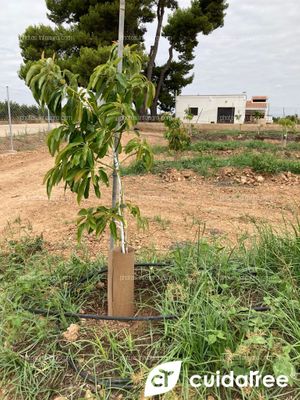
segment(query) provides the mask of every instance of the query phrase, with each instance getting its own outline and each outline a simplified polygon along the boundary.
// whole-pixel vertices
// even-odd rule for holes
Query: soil
[[[221,170],[217,177],[206,179],[190,171],[169,171],[161,175],[125,176],[124,181],[126,198],[139,206],[143,215],[149,218],[149,230],[139,232],[134,223],[129,223],[129,243],[139,251],[153,249],[163,252],[172,247],[197,239],[199,232],[210,239],[217,237],[235,243],[240,235],[246,233],[250,235],[255,232],[254,222],[266,222],[275,227],[284,226],[284,219],[294,221],[298,208],[300,192],[298,177],[291,174],[285,174],[275,177],[262,176],[251,171]],[[25,227],[30,223],[34,233],[43,235],[50,249],[56,252],[68,253],[76,247],[76,230],[75,221],[79,207],[73,194],[69,192],[64,193],[63,184],[55,189],[50,200],[47,199],[43,178],[47,170],[52,167],[53,161],[44,145],[35,150],[11,154],[0,154],[0,232],[10,235],[10,229]],[[108,233],[99,239],[92,237],[85,237],[84,242],[92,255],[96,255],[100,251],[107,255],[109,242]],[[152,144],[164,144],[162,131],[148,134],[144,133]],[[109,205],[111,195],[109,189],[103,189],[101,204]],[[93,196],[87,201],[83,201],[82,206],[94,206],[100,202]]]

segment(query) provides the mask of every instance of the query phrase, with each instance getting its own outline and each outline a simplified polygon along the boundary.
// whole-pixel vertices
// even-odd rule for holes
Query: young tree
[[[285,147],[287,146],[288,134],[289,132],[294,133],[296,132],[296,123],[292,120],[290,118],[284,117],[286,118],[280,118],[278,122],[278,123],[282,128],[282,143],[283,147]]]
[[[235,116],[236,120],[239,122],[239,130],[241,134],[242,126],[242,115],[240,112],[236,114]]]
[[[257,125],[257,132],[259,136],[260,134],[260,127],[261,129],[260,120],[264,117],[263,114],[259,111],[255,111],[253,117]]]
[[[170,110],[175,105],[174,92],[180,92],[183,87],[192,82],[193,76],[188,74],[193,67],[193,50],[197,44],[196,37],[198,33],[208,34],[223,24],[225,10],[227,6],[225,0],[194,0],[187,10],[179,8],[176,0],[127,0],[125,26],[125,44],[137,43],[143,49],[144,34],[146,30],[145,24],[155,21],[157,25],[154,40],[147,58],[143,64],[147,78],[157,85],[156,96],[151,110],[152,115],[156,115],[158,106],[163,110]],[[48,17],[56,26],[52,27],[41,25],[28,27],[20,39],[20,46],[24,64],[20,67],[20,75],[24,80],[32,62],[39,59],[44,50],[46,57],[51,57],[56,54],[57,62],[62,69],[68,69],[74,73],[79,74],[78,80],[81,85],[86,86],[90,75],[95,67],[108,59],[109,53],[108,47],[117,37],[119,0],[47,0]],[[162,35],[169,40],[169,56],[167,62],[160,66],[156,64],[160,40]],[[171,14],[168,23],[163,27],[163,18],[168,10]]]
[[[88,234],[95,233],[97,237],[102,234],[107,226],[116,242],[120,243],[121,253],[126,254],[128,250],[128,242],[126,232],[126,211],[136,217],[139,223],[143,223],[139,208],[124,199],[119,161],[115,158],[109,163],[109,156],[112,156],[115,147],[114,138],[117,132],[120,139],[115,149],[120,155],[125,152],[126,158],[133,155],[149,169],[152,162],[152,154],[146,141],[140,138],[138,132],[134,131],[136,136],[123,147],[122,142],[122,133],[132,129],[138,121],[137,109],[143,104],[145,97],[148,108],[154,96],[154,86],[141,74],[142,62],[140,55],[136,51],[136,46],[125,46],[123,60],[123,70],[120,74],[116,68],[120,60],[117,56],[117,46],[113,45],[107,63],[97,67],[91,76],[87,89],[78,86],[78,77],[67,70],[63,70],[50,58],[40,60],[32,65],[26,77],[26,82],[30,88],[37,102],[42,106],[47,106],[51,112],[59,118],[61,125],[50,132],[47,141],[50,153],[55,157],[55,165],[46,173],[45,180],[49,197],[53,187],[63,181],[66,188],[77,194],[78,204],[84,198],[88,198],[92,190],[100,199],[102,186],[109,186],[109,173],[116,173],[119,181],[118,201],[116,207],[108,207],[104,205],[80,209],[78,216],[78,240],[86,230]]]
[[[188,130],[190,138],[192,134],[192,130],[193,126],[191,121],[192,121],[194,116],[191,113],[189,108],[187,108],[184,112],[184,119],[187,120],[188,126]]]
[[[165,132],[165,137],[168,142],[168,146],[170,150],[175,152],[176,159],[180,152],[184,151],[190,145],[191,139],[190,135],[188,134],[187,130],[179,118],[173,117],[170,113],[166,113],[161,117],[166,129]]]

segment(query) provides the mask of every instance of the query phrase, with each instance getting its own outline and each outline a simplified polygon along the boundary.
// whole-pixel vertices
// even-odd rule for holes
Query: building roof
[[[252,100],[266,100],[269,98],[266,96],[252,96]]]
[[[204,94],[198,95],[200,94],[190,95],[189,94],[183,95],[182,94],[175,96],[178,97],[246,97],[246,94],[244,93],[239,93],[237,94]]]
[[[263,110],[267,108],[268,106],[269,105],[265,102],[259,103],[261,102],[253,102],[252,100],[248,100],[246,103],[246,111],[247,109],[254,110]]]

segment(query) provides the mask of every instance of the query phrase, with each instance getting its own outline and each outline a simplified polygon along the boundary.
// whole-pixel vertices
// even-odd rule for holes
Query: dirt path
[[[237,236],[245,232],[253,232],[253,222],[268,222],[275,226],[283,225],[283,217],[293,220],[293,215],[298,209],[300,190],[299,185],[291,186],[283,186],[274,182],[266,181],[258,186],[225,186],[219,183],[205,180],[198,176],[192,177],[192,180],[183,180],[172,182],[166,182],[160,177],[149,174],[144,176],[124,177],[126,198],[139,205],[143,214],[150,219],[150,227],[148,231],[138,232],[134,224],[130,224],[129,241],[138,249],[149,249],[153,248],[164,251],[177,243],[194,240],[200,227],[206,226],[205,235],[209,237],[221,236],[235,242]],[[53,249],[63,251],[76,245],[75,234],[76,230],[74,222],[79,208],[74,195],[69,192],[65,194],[62,185],[54,190],[52,198],[48,201],[42,181],[45,172],[54,164],[45,147],[35,151],[0,156],[0,232],[6,230],[8,220],[12,222],[19,218],[25,226],[29,220],[35,233],[42,233]],[[100,250],[106,253],[108,246],[108,234],[101,239],[86,238],[85,241],[92,253],[96,254]],[[110,193],[106,188],[103,192],[102,203],[110,205]],[[93,197],[81,205],[92,206],[97,204],[97,199]]]
[[[15,136],[27,134],[36,134],[40,132],[47,132],[48,130],[48,123],[26,123],[14,124],[13,122],[12,127],[12,131]],[[5,124],[0,124],[0,137],[6,137],[10,135],[9,125]],[[57,124],[53,123],[52,122],[51,127],[54,128]]]

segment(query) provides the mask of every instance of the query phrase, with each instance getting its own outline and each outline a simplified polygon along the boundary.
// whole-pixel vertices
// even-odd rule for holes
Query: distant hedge
[[[19,104],[15,102],[11,102],[10,104],[12,120],[17,121],[26,121],[31,120],[33,121],[39,119],[45,119],[47,116],[47,111],[43,111],[35,105]],[[0,101],[0,121],[8,121],[8,114],[7,101],[3,102]]]

